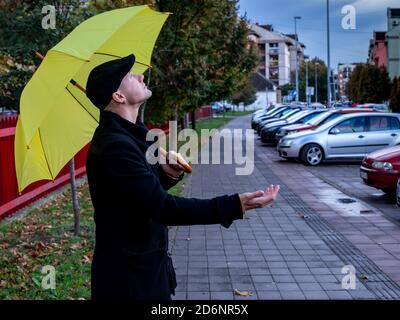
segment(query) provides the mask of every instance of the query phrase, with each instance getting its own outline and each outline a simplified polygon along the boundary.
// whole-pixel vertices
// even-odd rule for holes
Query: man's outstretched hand
[[[280,189],[279,185],[271,185],[264,191],[260,190],[255,192],[249,193],[244,193],[239,195],[242,205],[243,212],[253,209],[257,208],[261,208],[271,203],[275,200]]]

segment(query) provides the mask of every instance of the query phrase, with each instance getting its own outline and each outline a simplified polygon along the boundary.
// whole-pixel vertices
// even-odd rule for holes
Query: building
[[[251,24],[250,26],[252,35],[255,39],[258,45],[260,61],[258,68],[258,72],[264,76],[276,86],[280,86],[291,83],[291,72],[295,71],[296,63],[296,53],[300,63],[304,58],[304,51],[305,47],[303,43],[298,42],[296,47],[297,39],[295,35],[287,35],[274,31],[272,25],[267,25]]]
[[[337,75],[335,75],[336,81],[335,92],[337,89],[337,94],[341,100],[346,100],[346,87],[352,73],[355,68],[359,63],[338,63]]]
[[[392,79],[397,76],[398,78],[400,75],[400,8],[387,8],[387,14],[388,30],[386,34],[387,48],[387,67],[390,79]]]
[[[253,108],[256,109],[262,108],[268,106],[272,104],[276,104],[278,99],[276,87],[271,81],[265,78],[265,76],[258,72],[256,72],[251,75],[250,80],[253,86],[257,92],[256,97],[257,95],[257,100],[253,105],[249,106],[249,109]]]
[[[388,55],[387,49],[386,32],[382,32],[374,31],[373,37],[374,38],[370,40],[369,52],[368,57],[368,63],[374,66],[387,68],[387,53]]]

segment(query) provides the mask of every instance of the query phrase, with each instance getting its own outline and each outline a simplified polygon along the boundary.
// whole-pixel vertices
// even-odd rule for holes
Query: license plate
[[[362,171],[360,171],[360,175],[362,179],[368,180],[368,174],[366,172]]]

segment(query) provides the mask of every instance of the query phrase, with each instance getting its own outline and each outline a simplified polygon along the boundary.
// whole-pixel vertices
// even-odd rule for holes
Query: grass
[[[73,236],[73,213],[70,188],[68,188],[54,200],[38,208],[32,209],[26,216],[8,223],[0,222],[0,300],[9,299],[43,299],[47,300],[90,299],[90,270],[94,245],[95,229],[93,218],[93,209],[87,183],[78,187],[78,194],[81,213],[81,236]],[[213,118],[197,122],[197,130],[219,128],[231,120],[233,116],[239,116],[244,114],[236,111],[232,115],[227,112],[224,117]],[[41,273],[43,267],[49,265],[55,268],[56,289],[42,289],[42,280],[45,275]],[[172,195],[180,195],[183,191],[186,179],[182,181],[169,191]]]

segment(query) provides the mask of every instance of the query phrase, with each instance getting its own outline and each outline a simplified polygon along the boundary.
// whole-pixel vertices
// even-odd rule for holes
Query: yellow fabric
[[[82,91],[68,82],[72,79],[85,88],[89,73],[94,67],[104,62],[128,55],[132,53],[136,55],[136,62],[132,71],[136,73],[142,73],[146,71],[151,62],[151,56],[158,35],[169,14],[157,12],[146,6],[138,6],[109,11],[95,16],[85,21],[78,26],[65,38],[48,52],[32,78],[25,87],[21,96],[20,105],[20,114],[17,125],[15,139],[15,161],[18,183],[18,188],[20,192],[27,186],[36,181],[44,179],[54,179],[70,159],[91,140],[99,119],[99,110],[90,102]]]

